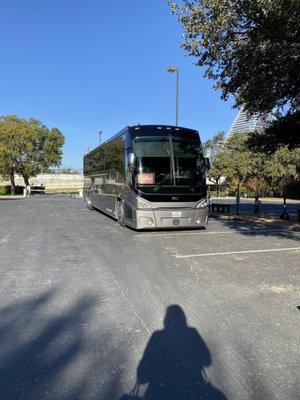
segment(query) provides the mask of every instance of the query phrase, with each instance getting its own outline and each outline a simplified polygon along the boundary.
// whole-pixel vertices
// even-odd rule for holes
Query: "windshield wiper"
[[[153,188],[154,193],[155,192],[158,191],[160,187],[161,187],[163,183],[167,181],[169,178],[170,180],[170,174],[166,175],[162,181]]]

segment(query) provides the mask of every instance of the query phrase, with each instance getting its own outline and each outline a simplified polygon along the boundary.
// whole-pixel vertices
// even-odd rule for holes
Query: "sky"
[[[15,114],[21,117],[35,117],[51,128],[58,127],[65,136],[65,141],[62,165],[81,169],[83,152],[99,145],[99,130],[103,131],[102,142],[126,126],[138,124],[175,124],[176,74],[166,73],[167,66],[171,64],[180,69],[179,98],[179,125],[198,130],[203,141],[220,130],[227,132],[237,113],[232,107],[232,99],[226,102],[220,99],[220,93],[213,89],[214,82],[203,77],[203,70],[192,63],[196,60],[186,56],[180,45],[183,32],[175,16],[171,14],[166,0],[1,0],[0,11],[0,115]]]

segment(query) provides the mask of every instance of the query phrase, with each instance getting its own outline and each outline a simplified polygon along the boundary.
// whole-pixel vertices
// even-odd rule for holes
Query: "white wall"
[[[79,189],[83,187],[83,174],[40,174],[35,177],[29,179],[31,186],[40,186],[42,183],[46,188],[73,188]],[[15,181],[16,185],[24,186],[24,181],[22,177],[18,175],[15,175]],[[9,185],[10,183],[9,181],[5,181],[0,179],[0,185]]]

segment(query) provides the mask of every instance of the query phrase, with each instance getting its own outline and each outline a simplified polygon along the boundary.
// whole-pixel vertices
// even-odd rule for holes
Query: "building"
[[[260,131],[265,128],[267,121],[271,119],[268,117],[264,117],[257,115],[249,116],[243,108],[238,112],[238,113],[230,128],[228,132],[227,137],[231,136],[234,133],[247,133],[256,131]]]

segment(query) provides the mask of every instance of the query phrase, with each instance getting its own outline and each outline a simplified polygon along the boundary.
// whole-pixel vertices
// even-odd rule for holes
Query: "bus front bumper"
[[[204,208],[197,208],[183,209],[177,208],[172,210],[168,209],[153,209],[149,210],[145,209],[134,209],[134,229],[156,229],[185,228],[206,227],[208,220],[208,208],[206,207]]]

